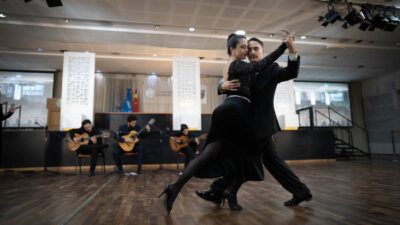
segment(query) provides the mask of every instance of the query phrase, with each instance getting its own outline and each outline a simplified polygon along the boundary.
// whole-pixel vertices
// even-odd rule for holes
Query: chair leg
[[[75,174],[77,177],[78,171],[78,157],[75,162]]]
[[[106,166],[105,157],[103,154],[103,174],[107,173],[106,172]]]
[[[81,169],[82,165],[81,159],[82,158],[78,157],[79,161],[79,172],[80,176],[82,173],[82,167]]]
[[[179,153],[177,156],[177,163],[176,168],[178,169],[176,169],[179,174]]]

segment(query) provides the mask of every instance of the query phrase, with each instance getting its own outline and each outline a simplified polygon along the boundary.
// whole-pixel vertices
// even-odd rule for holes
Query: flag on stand
[[[139,108],[139,100],[138,96],[137,87],[135,90],[133,102],[134,106],[134,112],[138,112],[140,111]]]
[[[127,91],[125,101],[123,103],[121,110],[121,112],[132,112],[132,90],[129,88],[127,88]]]

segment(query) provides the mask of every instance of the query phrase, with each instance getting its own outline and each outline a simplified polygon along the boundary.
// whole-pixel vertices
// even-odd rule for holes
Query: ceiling
[[[317,20],[319,16],[324,15],[327,11],[326,3],[315,0],[148,0],[62,0],[64,7],[48,8],[45,0],[33,0],[26,4],[24,0],[1,0],[0,5],[0,13],[4,13],[7,17],[0,20],[0,69],[25,70],[62,70],[63,50],[96,52],[96,69],[105,73],[172,74],[172,58],[177,56],[192,57],[201,57],[201,74],[207,76],[222,76],[222,67],[227,63],[226,38],[229,33],[239,29],[247,31],[247,36],[257,36],[265,42],[265,51],[268,53],[278,46],[281,41],[282,28],[296,32],[296,42],[301,58],[300,80],[337,81],[346,82],[366,79],[400,71],[400,27],[393,32],[388,32],[377,30],[373,32],[364,32],[355,27],[345,30],[340,21],[323,28]],[[393,5],[400,8],[400,1],[355,1]],[[286,65],[286,55],[278,60],[281,65]],[[194,32],[189,32],[188,27],[196,27]],[[307,39],[299,39],[304,34]]]

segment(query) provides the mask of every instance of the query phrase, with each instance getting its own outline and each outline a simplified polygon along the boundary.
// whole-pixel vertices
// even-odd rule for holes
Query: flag
[[[133,103],[134,105],[134,112],[138,112],[140,111],[139,108],[139,102],[137,88],[135,90]]]
[[[132,89],[128,88],[127,87],[127,91],[125,101],[124,100],[123,104],[121,108],[121,112],[132,112]]]

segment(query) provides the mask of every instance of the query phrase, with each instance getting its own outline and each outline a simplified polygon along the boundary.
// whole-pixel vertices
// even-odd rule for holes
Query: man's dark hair
[[[259,39],[255,37],[253,37],[249,39],[248,42],[253,41],[257,42],[258,43],[263,47],[263,42]]]
[[[189,129],[187,125],[185,124],[181,124],[181,131],[186,130],[184,129]]]
[[[91,124],[91,121],[88,119],[86,119],[82,121],[81,126],[83,129],[84,125],[89,124]]]
[[[138,118],[134,115],[129,115],[127,119],[127,122],[136,121],[137,119]]]
[[[230,57],[231,55],[231,48],[236,48],[237,45],[241,39],[246,39],[246,36],[242,35],[238,35],[238,34],[233,33],[229,35],[227,41],[227,52]]]

